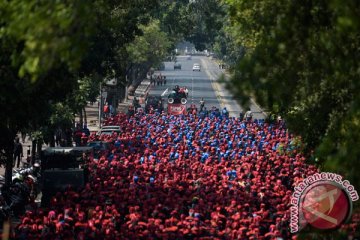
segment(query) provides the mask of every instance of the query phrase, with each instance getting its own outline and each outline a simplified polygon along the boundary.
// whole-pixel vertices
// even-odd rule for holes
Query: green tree
[[[0,87],[1,102],[0,129],[1,139],[0,146],[1,158],[6,166],[6,181],[7,185],[11,179],[13,140],[17,132],[22,129],[38,129],[50,116],[50,105],[64,98],[73,88],[75,81],[72,71],[79,66],[81,57],[87,46],[87,37],[91,30],[89,25],[91,8],[85,1],[77,1],[76,3],[66,4],[62,2],[30,1],[26,2],[14,0],[16,1],[1,1],[0,6]]]
[[[157,0],[126,1],[116,2],[97,0],[95,7],[96,11],[94,15],[93,25],[95,34],[91,35],[90,47],[83,59],[79,74],[80,77],[89,76],[96,76],[95,85],[105,79],[116,78],[118,83],[116,87],[119,90],[130,84],[127,77],[132,75],[132,72],[138,70],[134,68],[134,64],[129,61],[129,54],[126,46],[135,40],[135,36],[143,34],[139,27],[140,25],[148,23],[154,10],[159,5]]]
[[[172,46],[174,50],[175,44],[183,40],[188,41],[194,44],[197,50],[203,50],[211,47],[215,39],[223,25],[223,19],[225,15],[225,10],[224,5],[221,1],[215,0],[180,0],[176,1],[161,1],[158,7],[154,9],[152,16],[160,21],[161,30],[167,33],[169,38],[173,45]]]
[[[245,47],[246,53],[244,57],[237,62],[230,86],[238,96],[242,97],[244,103],[251,96],[255,96],[257,101],[265,108],[284,117],[290,130],[301,136],[306,146],[306,154],[315,149],[315,158],[309,158],[309,162],[320,166],[322,170],[328,170],[342,174],[348,179],[359,189],[360,185],[359,165],[360,151],[356,146],[360,141],[360,127],[359,123],[360,101],[358,93],[360,89],[358,51],[360,46],[359,29],[360,21],[356,14],[360,9],[359,3],[354,0],[343,2],[337,0],[307,1],[275,1],[269,0],[251,1],[239,0],[241,1],[227,0],[233,30],[238,31],[238,43]],[[318,159],[317,163],[311,159]]]
[[[160,26],[158,20],[154,19],[146,25],[141,25],[139,27],[143,34],[136,37],[133,42],[129,43],[126,48],[129,55],[129,61],[132,65],[133,72],[132,79],[134,85],[138,84],[138,80],[145,76],[150,67],[158,65],[168,54],[170,50],[171,42],[165,32],[161,31]]]
[[[188,25],[189,31],[184,39],[194,44],[197,50],[202,51],[208,48],[211,48],[215,41],[215,40],[223,26],[225,14],[225,5],[223,5],[221,1],[215,0],[194,0],[189,2],[188,11],[188,16],[191,20],[191,25]]]
[[[118,74],[124,76],[123,62],[126,61],[126,54],[122,54],[123,46],[133,40],[135,35],[141,33],[137,27],[139,23],[145,23],[149,17],[149,12],[157,5],[155,1],[123,1],[119,3],[112,1],[98,0],[90,2],[81,0],[69,3],[61,1],[51,2],[30,0],[26,2],[15,0],[13,1],[0,1],[0,94],[1,98],[0,131],[1,136],[0,147],[1,163],[6,165],[6,180],[8,184],[11,180],[13,140],[17,132],[22,129],[29,129],[29,131],[37,131],[49,128],[51,114],[57,114],[51,108],[58,103],[65,101],[65,105],[75,107],[82,107],[86,96],[82,95],[85,91],[77,81],[94,75],[105,76],[114,71]],[[67,103],[71,98],[75,101]],[[88,84],[96,84],[96,81]]]

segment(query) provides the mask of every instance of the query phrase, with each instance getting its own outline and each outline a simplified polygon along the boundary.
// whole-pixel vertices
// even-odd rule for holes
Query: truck
[[[175,87],[172,92],[168,95],[168,101],[167,110],[168,114],[175,115],[177,115],[186,114],[187,110],[186,112],[187,106],[186,108],[187,100],[187,93],[186,88],[180,88],[179,86],[175,86]]]

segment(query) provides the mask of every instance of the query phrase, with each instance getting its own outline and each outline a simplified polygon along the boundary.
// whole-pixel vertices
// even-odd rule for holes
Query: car
[[[196,63],[192,66],[194,67],[191,69],[194,71],[201,71],[201,67],[200,64]]]
[[[190,55],[188,55],[186,56],[187,60],[191,60],[192,58],[192,56]]]
[[[120,126],[103,126],[98,133],[98,135],[102,135],[103,134],[108,135],[112,135],[114,131],[115,132],[119,134],[121,133],[121,129]]]
[[[107,129],[105,130],[101,130],[99,133],[99,135],[110,135],[110,136],[115,132],[118,134],[122,133],[119,131],[121,130],[111,129]]]
[[[175,63],[174,66],[174,70],[178,69],[181,70],[181,64],[179,63]]]
[[[122,128],[120,126],[114,125],[108,125],[106,126],[102,126],[101,130],[102,128],[102,130],[109,129],[116,129],[120,130]]]

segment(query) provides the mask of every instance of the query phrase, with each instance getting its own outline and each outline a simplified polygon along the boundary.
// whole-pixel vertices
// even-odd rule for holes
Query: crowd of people
[[[156,77],[151,74],[149,74],[150,76],[150,84],[153,84],[155,87],[156,83],[158,87],[159,86],[166,85],[167,81],[166,76],[163,76],[160,72],[160,74],[156,76]]]
[[[306,177],[318,171],[315,167],[304,163],[305,159],[298,151],[294,136],[289,133],[282,122],[272,125],[259,120],[249,121],[222,115],[209,114],[204,117],[190,114],[186,115],[174,116],[157,113],[151,114],[138,113],[131,116],[121,114],[105,120],[106,125],[120,125],[123,133],[98,136],[94,134],[89,135],[89,141],[98,140],[111,142],[111,149],[102,153],[99,159],[88,158],[89,180],[84,189],[73,189],[69,187],[63,192],[58,192],[51,200],[50,207],[45,209],[37,208],[27,212],[15,230],[15,234],[18,239],[265,239],[292,239],[289,229],[289,212],[290,200],[294,185]]]

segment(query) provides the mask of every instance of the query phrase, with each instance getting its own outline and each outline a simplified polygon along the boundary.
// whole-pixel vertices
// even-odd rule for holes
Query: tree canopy
[[[145,25],[140,25],[139,28],[142,32],[142,35],[136,37],[132,42],[127,45],[126,49],[129,55],[128,60],[133,63],[138,64],[144,64],[149,67],[159,64],[166,56],[170,50],[171,43],[166,33],[160,30],[159,21],[157,20],[152,20],[149,24]]]
[[[359,115],[360,111],[359,82],[359,64],[358,60],[360,43],[358,29],[360,21],[356,14],[360,11],[359,2],[354,0],[345,2],[335,0],[309,1],[281,1],[263,0],[258,1],[232,0],[226,0],[229,8],[231,27],[227,29],[231,35],[236,37],[234,40],[245,47],[245,56],[238,59],[236,64],[233,68],[233,76],[229,87],[235,90],[235,94],[241,97],[244,104],[253,95],[259,104],[270,111],[284,117],[290,130],[302,137],[308,152],[315,149],[315,164],[319,164],[323,170],[329,170],[340,173],[351,180],[359,189],[360,185],[360,176],[356,172],[359,168],[360,151],[355,145],[360,143],[360,134]]]
[[[0,1],[0,94],[1,98],[0,133],[2,137],[0,141],[0,152],[2,164],[7,164],[7,182],[11,176],[13,140],[17,132],[22,129],[37,130],[42,127],[60,121],[59,114],[64,111],[72,110],[76,113],[75,106],[81,108],[88,98],[94,98],[93,94],[84,93],[95,82],[83,80],[96,79],[105,77],[110,73],[116,72],[120,75],[124,72],[122,67],[127,55],[122,53],[123,46],[132,41],[136,35],[141,34],[138,26],[147,22],[152,11],[157,5],[157,1],[124,1],[118,2],[103,0],[66,2],[60,1],[52,2],[31,0],[26,2],[16,0],[14,1]],[[69,116],[68,112],[63,116]]]

